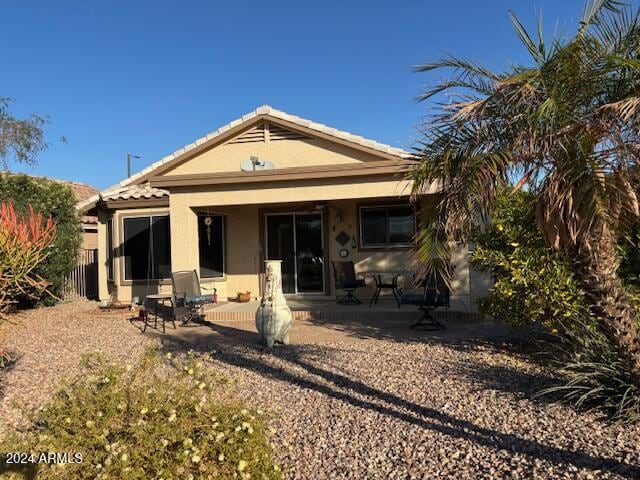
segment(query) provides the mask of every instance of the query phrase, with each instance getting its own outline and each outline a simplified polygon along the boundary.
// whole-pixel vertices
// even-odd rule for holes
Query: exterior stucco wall
[[[221,278],[200,280],[205,291],[216,287],[220,299],[234,296],[240,291],[250,291],[254,297],[259,295],[259,275],[263,268],[263,209],[286,208],[291,212],[301,208],[312,209],[320,203],[326,204],[323,211],[326,218],[325,247],[326,275],[330,277],[330,295],[336,295],[330,265],[331,260],[340,260],[339,253],[342,246],[334,239],[341,230],[358,239],[358,203],[404,198],[400,202],[406,202],[411,189],[411,182],[398,175],[387,174],[357,177],[313,179],[245,184],[171,188],[168,208],[123,209],[114,211],[114,243],[116,259],[113,282],[107,281],[106,230],[107,213],[100,213],[98,231],[100,300],[113,295],[122,302],[130,302],[133,297],[171,291],[170,282],[127,282],[123,281],[122,234],[122,220],[123,216],[170,213],[172,271],[199,269],[197,211],[205,211],[224,215],[225,243],[225,275]],[[371,161],[381,161],[384,157],[318,138],[306,140],[284,140],[220,144],[166,171],[163,175],[199,174],[240,171],[240,164],[253,156],[273,162],[277,169],[308,166],[356,164]],[[354,261],[357,271],[395,269],[410,269],[411,257],[408,249],[389,251],[366,251],[349,244],[344,247],[349,250],[349,259]],[[455,251],[456,276],[453,285],[454,297],[468,309],[470,289],[466,247]],[[374,292],[370,287],[358,295],[366,298]]]
[[[234,143],[225,143],[212,148],[191,159],[187,160],[168,171],[163,175],[200,174],[206,173],[239,172],[241,163],[253,156],[273,162],[277,169],[296,167],[327,165],[337,165],[380,160],[380,157],[318,138],[306,140],[281,140],[264,142]]]
[[[251,187],[244,185],[230,185],[218,187],[200,188],[187,187],[177,188],[171,191],[170,204],[177,203],[187,206],[194,207],[245,205],[257,205],[291,203],[292,202],[329,201],[347,199],[359,199],[397,197],[410,194],[411,188],[411,182],[400,179],[393,175],[387,175],[374,178],[334,179],[310,180],[295,182],[270,183],[266,185],[257,184]]]
[[[349,256],[343,260],[353,260],[357,272],[384,270],[411,270],[413,265],[412,249],[386,250],[373,251],[360,249],[358,238],[359,220],[358,205],[374,205],[378,203],[374,198],[366,200],[346,200],[338,202],[333,202],[328,210],[329,220],[329,249],[330,261],[342,260],[338,253],[345,247],[349,252]],[[466,311],[475,311],[469,296],[469,277],[468,250],[465,246],[455,248],[452,260],[454,267],[454,277],[452,281],[452,307]],[[342,230],[356,240],[356,248],[352,248],[352,242],[348,242],[344,247],[334,239]],[[369,277],[367,290],[359,290],[359,296],[370,297],[373,293],[373,286]],[[406,290],[412,290],[411,279],[399,278],[399,284]],[[331,278],[332,295],[336,294],[333,278]],[[397,204],[403,204],[407,198],[397,200]],[[390,291],[383,291],[383,295],[390,295]],[[384,202],[396,203],[393,199]],[[423,202],[429,201],[426,197]]]
[[[98,247],[98,297],[101,301],[109,299],[109,283],[107,279],[107,228],[106,224],[108,217],[107,212],[98,212],[98,236],[97,241]]]
[[[81,249],[94,249],[98,248],[98,230],[88,229],[83,228],[82,234],[82,238]]]
[[[260,223],[257,206],[217,207],[213,205],[205,207],[201,205],[197,208],[191,204],[189,196],[171,196],[170,201],[172,256],[172,270],[199,269],[197,210],[225,215],[224,228],[225,274],[223,278],[209,279],[201,279],[201,284],[208,289],[216,288],[219,298],[224,299],[230,296],[234,296],[240,291],[250,291],[254,297],[259,295],[259,281],[258,276],[261,260],[261,252],[259,230]]]
[[[262,252],[260,238],[260,223],[258,207],[236,207],[236,208],[221,209],[221,213],[227,213],[225,225],[226,229],[225,250],[226,256],[227,296],[235,296],[240,291],[245,292],[249,290],[254,297],[260,296],[258,273],[262,271]]]
[[[218,290],[219,298],[233,297],[240,291],[251,291],[253,296],[259,296],[259,275],[262,271],[263,208],[274,208],[273,204],[230,206],[203,206],[198,196],[187,195],[171,195],[169,210],[171,220],[172,270],[199,269],[197,223],[197,211],[201,210],[224,215],[225,243],[225,277],[218,279],[201,279],[202,287],[207,291],[214,287]],[[349,252],[348,260],[353,260],[357,271],[395,269],[410,269],[413,264],[410,249],[370,251],[361,249],[358,240],[358,207],[362,204],[397,202],[388,199],[354,199],[331,201],[323,209],[328,230],[325,234],[325,261],[340,260],[339,251],[345,247]],[[159,283],[127,285],[122,282],[121,244],[115,243],[117,256],[114,283],[106,283],[106,216],[100,217],[100,246],[99,250],[100,272],[100,298],[105,300],[113,289],[117,290],[117,299],[123,302],[129,302],[133,296],[145,297],[148,293],[170,292],[170,285]],[[453,283],[452,309],[475,311],[470,282],[470,269],[467,261],[468,251],[466,247],[456,248],[454,256],[455,276]],[[122,219],[125,215],[163,213],[166,209],[117,210],[114,215],[114,237],[121,239]],[[343,247],[335,238],[342,231],[356,239],[355,249],[350,241]],[[305,206],[295,203],[277,205],[285,209],[290,204],[290,210],[313,211],[313,204]],[[366,289],[360,289],[357,295],[366,300],[374,291],[370,284]],[[336,295],[331,271],[329,267],[330,296]],[[407,202],[406,197],[396,203]],[[410,289],[409,281],[404,288]]]
[[[157,281],[150,281],[126,282],[123,277],[124,267],[124,259],[122,255],[122,222],[124,217],[131,216],[144,216],[170,213],[168,208],[147,208],[143,209],[129,209],[117,210],[110,215],[104,212],[100,212],[98,229],[99,289],[99,300],[108,300],[110,296],[119,301],[125,303],[131,302],[132,298],[137,296],[141,299],[151,294],[171,292],[171,285],[169,280]],[[113,218],[114,276],[113,281],[107,280],[107,222],[109,217]]]

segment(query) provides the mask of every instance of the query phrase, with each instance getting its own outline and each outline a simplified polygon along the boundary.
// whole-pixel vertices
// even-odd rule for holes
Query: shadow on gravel
[[[3,377],[5,375],[13,369],[17,365],[20,360],[20,356],[14,353],[9,352],[9,359],[5,361],[4,367],[0,370],[0,401],[4,398],[5,391]]]
[[[348,376],[332,372],[312,364],[303,357],[320,349],[313,345],[293,345],[283,348],[277,348],[270,352],[260,350],[258,333],[250,335],[232,327],[210,324],[205,327],[223,334],[223,342],[209,343],[186,342],[182,339],[172,336],[163,336],[163,349],[176,352],[192,350],[208,353],[214,348],[218,350],[215,356],[216,360],[255,372],[265,377],[293,384],[301,388],[308,389],[364,409],[369,409],[414,425],[495,449],[547,461],[558,465],[571,464],[579,468],[615,473],[627,478],[640,478],[640,467],[609,458],[595,457],[584,452],[568,450],[521,438],[515,435],[480,427],[471,422],[454,417],[440,411],[417,404],[398,396],[369,386]],[[277,358],[288,362],[293,366],[303,368],[310,376],[303,376],[268,363],[270,358]],[[319,377],[330,385],[316,381],[311,376]],[[326,346],[321,348],[325,352],[323,360],[327,361]],[[359,398],[365,396],[373,400]]]
[[[340,312],[340,316],[327,318],[321,316],[317,317],[312,317],[308,320],[312,327],[317,326],[329,331],[334,330],[353,338],[362,339],[374,339],[405,343],[422,343],[426,341],[460,341],[466,339],[484,339],[489,340],[497,338],[502,339],[511,336],[511,329],[502,323],[489,321],[484,322],[471,315],[460,312],[451,312],[447,315],[441,311],[432,312],[432,316],[446,326],[446,330],[423,330],[410,328],[420,317],[420,311],[407,309],[393,313],[385,317],[383,312],[373,311],[366,316],[350,315],[348,311]]]
[[[543,389],[557,384],[557,380],[550,375],[537,371],[528,372],[505,366],[489,365],[474,362],[470,362],[462,366],[458,366],[457,374],[462,374],[474,384],[484,389],[513,394],[520,398],[526,398],[529,400],[544,403],[554,403],[552,399],[548,396],[536,396]]]

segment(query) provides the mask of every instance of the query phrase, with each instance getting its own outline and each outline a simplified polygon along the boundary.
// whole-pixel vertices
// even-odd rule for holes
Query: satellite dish
[[[262,160],[255,156],[251,156],[250,159],[246,160],[242,162],[240,167],[242,171],[251,171],[270,170],[275,169],[275,165],[271,162],[266,160]]]

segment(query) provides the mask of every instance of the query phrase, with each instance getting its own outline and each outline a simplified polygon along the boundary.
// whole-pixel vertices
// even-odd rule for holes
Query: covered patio
[[[507,327],[476,312],[434,310],[432,314],[448,328],[444,330],[434,331],[417,330],[409,328],[422,314],[413,306],[404,304],[400,310],[392,299],[386,298],[370,308],[367,301],[360,305],[339,305],[333,300],[325,297],[316,299],[287,299],[292,312],[291,341],[293,345],[321,342],[353,342],[364,339],[409,342],[422,342],[427,339],[458,340],[499,336],[507,333]],[[260,338],[255,326],[255,314],[260,304],[259,300],[244,303],[228,302],[205,306],[204,312],[205,322],[182,325],[178,322],[175,330],[169,321],[166,325],[166,332],[162,334],[162,328],[148,328],[145,332],[153,336],[160,335],[163,342],[181,341],[200,344],[214,342],[222,337],[243,344],[260,345]]]
[[[315,298],[290,298],[287,302],[293,314],[293,320],[333,321],[338,322],[349,320],[368,322],[387,322],[391,325],[402,325],[406,326],[420,318],[420,312],[412,305],[402,305],[401,309],[392,298],[382,297],[379,303],[369,306],[367,298],[363,298],[363,303],[358,305],[342,305],[337,303],[334,297],[319,297]],[[208,306],[205,310],[205,320],[212,322],[246,320],[253,320],[260,303],[259,299],[245,303],[227,302]],[[483,316],[479,313],[473,311],[461,300],[453,301],[448,312],[443,309],[438,309],[432,312],[435,317],[447,323],[462,323],[470,321],[483,321]]]
[[[357,305],[339,305],[331,298],[320,297],[313,299],[303,299],[289,298],[287,303],[292,312],[291,340],[293,344],[315,342],[351,342],[360,339],[375,339],[408,342],[418,342],[431,338],[458,340],[503,334],[506,327],[476,312],[470,311],[436,309],[430,313],[446,328],[441,330],[411,328],[422,314],[414,305],[403,305],[399,308],[393,299],[383,297],[380,302],[369,307],[368,302]],[[164,330],[160,319],[156,322],[152,311],[146,328],[132,318],[132,323],[153,336],[160,335],[164,338],[189,342],[206,343],[222,336],[239,342],[258,345],[261,341],[255,325],[256,312],[260,306],[260,301],[254,300],[244,303],[232,301],[206,305],[202,310],[204,322],[172,323],[172,312],[165,308],[158,312],[166,321]]]

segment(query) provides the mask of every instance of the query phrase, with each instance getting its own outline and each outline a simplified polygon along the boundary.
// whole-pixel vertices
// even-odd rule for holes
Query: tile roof
[[[78,202],[82,202],[88,199],[97,194],[99,190],[89,185],[81,183],[68,181],[58,180],[53,180],[67,185],[71,188]]]
[[[80,205],[84,204],[93,198],[97,198],[99,191],[97,188],[83,183],[58,179],[44,176],[38,176],[20,173],[19,175],[26,175],[33,178],[46,180],[66,185],[70,187],[77,201],[76,208]],[[81,224],[97,224],[98,221],[97,217],[93,216],[83,215],[81,218]],[[3,172],[2,175],[14,175],[13,173]]]
[[[90,185],[78,182],[64,180],[43,176],[32,175],[25,173],[2,172],[1,175],[24,175],[36,179],[46,180],[69,186],[73,192],[77,202],[81,202],[85,201],[100,192],[98,189]]]
[[[98,218],[97,216],[93,216],[83,215],[81,218],[81,223],[84,224],[97,225],[98,223]]]
[[[105,195],[120,188],[125,187],[171,161],[204,143],[212,140],[222,135],[229,130],[260,116],[265,116],[290,122],[326,135],[332,136],[374,150],[403,158],[412,158],[413,154],[400,148],[393,147],[367,138],[334,128],[275,109],[268,105],[263,105],[204,136],[166,156],[102,192],[102,197],[106,199]],[[99,199],[99,195],[94,195],[78,206],[79,209],[84,209]],[[128,195],[125,188],[119,195]],[[133,196],[125,198],[139,198]]]
[[[168,197],[170,193],[166,190],[152,187],[147,184],[143,185],[132,185],[103,191],[101,194],[103,200],[108,201],[138,199],[148,199]]]
[[[80,203],[84,202],[98,194],[99,190],[89,185],[77,182],[53,179],[52,180],[69,186],[73,192],[77,202]],[[83,215],[81,218],[81,225],[98,225],[98,217],[96,216]]]
[[[160,160],[155,162],[144,169],[121,181],[118,185],[122,186],[127,185],[198,146],[216,138],[232,128],[249,121],[261,115],[292,122],[298,125],[378,151],[404,158],[411,158],[413,155],[405,150],[371,140],[358,135],[343,131],[275,109],[267,105],[263,105],[254,110],[206,135],[164,157]]]

